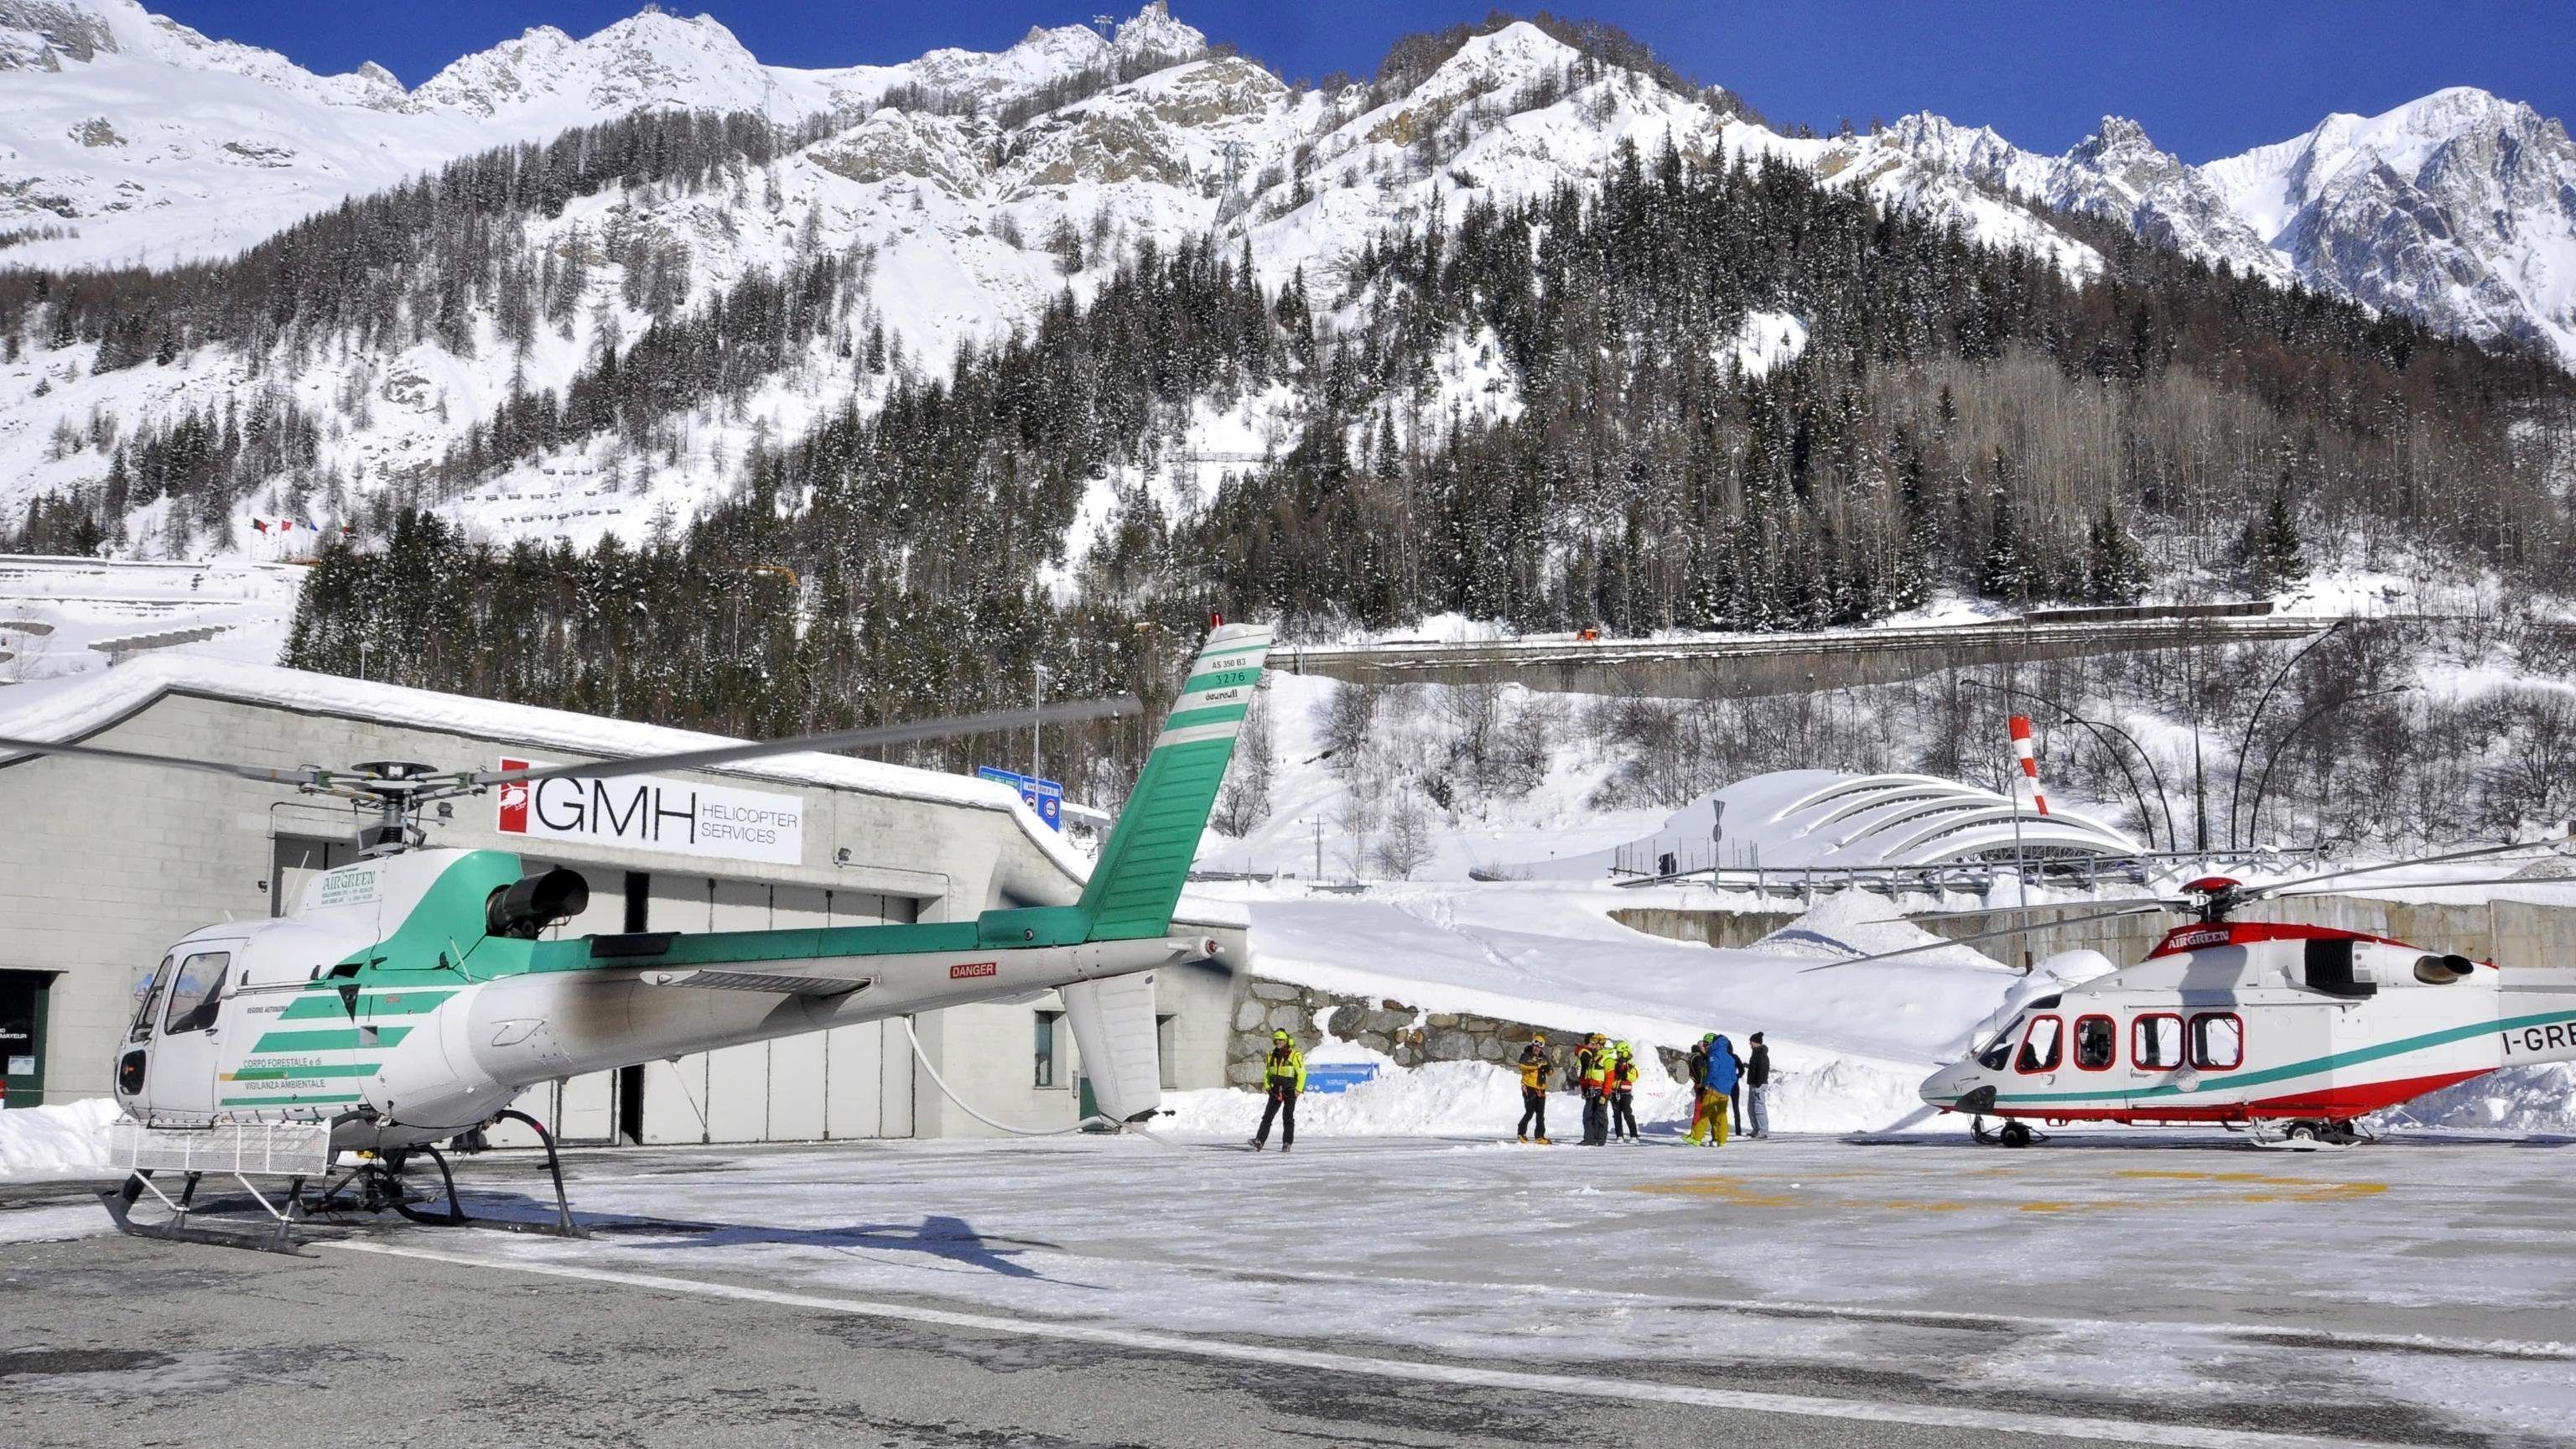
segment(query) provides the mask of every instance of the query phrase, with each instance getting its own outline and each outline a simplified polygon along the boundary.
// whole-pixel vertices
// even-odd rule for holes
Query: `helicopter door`
[[[182,953],[166,993],[160,1033],[153,1046],[148,1078],[148,1101],[153,1115],[172,1113],[211,1115],[216,1109],[222,1033],[218,1020],[234,957],[232,943],[191,943]]]

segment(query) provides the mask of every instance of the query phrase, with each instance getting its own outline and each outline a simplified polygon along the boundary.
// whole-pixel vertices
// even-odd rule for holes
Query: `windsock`
[[[2050,813],[2042,792],[2035,760],[2032,724],[2027,716],[2014,715],[2009,718],[2009,728],[2015,754],[2030,790],[2037,814],[2044,816]]]

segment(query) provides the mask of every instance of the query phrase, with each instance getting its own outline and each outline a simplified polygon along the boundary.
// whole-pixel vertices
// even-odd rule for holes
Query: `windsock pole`
[[[2029,867],[2022,840],[2020,798],[2016,788],[2011,799],[2020,931],[2017,942],[2021,957],[2021,969],[2026,976],[2034,967],[2028,946],[2029,919],[2028,876]],[[2009,717],[2008,726],[2014,752],[2038,813],[2044,816],[2048,813],[2037,775],[2031,722],[2027,716],[2017,714]]]

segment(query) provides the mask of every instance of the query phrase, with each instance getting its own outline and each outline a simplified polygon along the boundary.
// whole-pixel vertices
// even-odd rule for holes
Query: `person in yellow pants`
[[[1711,1032],[1691,1054],[1697,1092],[1693,1122],[1688,1140],[1694,1145],[1724,1146],[1728,1139],[1730,1123],[1730,1096],[1739,1072],[1739,1063],[1726,1037]]]

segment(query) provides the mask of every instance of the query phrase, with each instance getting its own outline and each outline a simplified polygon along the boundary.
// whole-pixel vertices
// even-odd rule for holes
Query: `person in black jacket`
[[[1750,1054],[1743,1077],[1749,1108],[1751,1136],[1760,1139],[1770,1136],[1767,1109],[1767,1089],[1771,1071],[1770,1057],[1762,1032],[1755,1032],[1750,1035]]]

